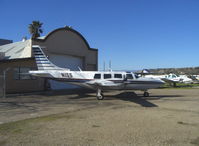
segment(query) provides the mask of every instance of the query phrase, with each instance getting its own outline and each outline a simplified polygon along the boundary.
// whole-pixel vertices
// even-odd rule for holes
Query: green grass
[[[70,119],[71,116],[67,114],[52,114],[54,115],[50,115],[41,117],[27,119],[18,121],[12,122],[1,124],[0,125],[0,135],[14,134],[18,134],[26,132],[31,131],[37,130],[39,128],[47,122],[49,122],[64,118],[69,119]]]
[[[199,137],[197,137],[197,138],[191,141],[190,143],[195,145],[199,146]]]
[[[45,116],[34,118],[27,119],[23,120],[0,124],[0,146],[3,146],[9,144],[9,146],[11,141],[13,140],[17,142],[20,142],[16,139],[22,137],[22,141],[26,135],[29,136],[39,135],[43,128],[44,130],[45,128],[47,123],[56,121],[57,120],[62,119],[66,120],[71,119],[72,115],[71,115],[68,113],[64,113],[60,114],[56,114]]]
[[[180,83],[176,83],[176,87],[174,87],[172,83],[171,85],[167,83],[166,83],[160,88],[169,88],[182,89],[189,89],[195,87],[199,87],[199,84],[190,84]]]
[[[4,134],[4,135],[9,133],[13,133],[13,134],[17,133],[21,133],[27,126],[28,122],[28,120],[23,120],[21,121],[13,122],[2,124],[0,126],[0,134]]]

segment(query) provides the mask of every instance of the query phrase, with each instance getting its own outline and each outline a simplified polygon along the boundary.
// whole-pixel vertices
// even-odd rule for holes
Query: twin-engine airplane
[[[57,66],[50,62],[42,50],[40,46],[34,45],[33,47],[32,45],[33,54],[34,54],[38,70],[34,71],[29,71],[30,74],[36,76],[53,80],[55,80],[84,87],[96,90],[96,96],[98,100],[103,100],[105,96],[101,93],[106,90],[139,90],[144,91],[144,96],[148,98],[149,94],[147,91],[149,89],[158,88],[165,82],[159,79],[139,78],[133,73],[131,72],[123,72],[107,71],[103,72],[97,71],[72,71],[69,69],[65,68],[61,68]]]

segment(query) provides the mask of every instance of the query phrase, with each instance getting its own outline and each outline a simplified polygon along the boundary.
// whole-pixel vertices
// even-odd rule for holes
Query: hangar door
[[[82,70],[83,68],[83,58],[79,57],[69,56],[71,55],[64,55],[53,54],[49,55],[49,60],[54,64],[60,67],[67,68],[71,69],[69,70],[73,70],[75,71],[79,70],[78,68],[79,66]],[[50,80],[50,83],[51,89],[55,90],[64,89],[68,89],[77,88],[77,86],[68,84],[61,82]]]

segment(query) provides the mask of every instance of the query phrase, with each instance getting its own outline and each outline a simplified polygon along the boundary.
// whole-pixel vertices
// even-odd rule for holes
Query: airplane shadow
[[[149,100],[157,100],[165,98],[170,98],[183,97],[183,95],[157,95],[155,96],[151,95],[148,97],[143,97],[144,99]]]
[[[133,92],[125,92],[115,95],[107,95],[105,92],[105,99],[103,100],[108,101],[109,101],[117,99],[125,101],[133,102],[138,104],[144,107],[158,107],[158,106],[146,100],[145,98],[138,96]],[[93,97],[96,98],[94,93],[90,94],[91,93],[84,93],[80,92],[76,94],[78,95],[74,97],[70,97],[69,99],[81,99],[88,98],[88,100],[93,100],[93,98]],[[94,99],[94,100],[98,100],[96,99]]]
[[[140,105],[144,107],[158,107],[157,105],[150,102],[145,99],[145,98],[137,96],[138,95],[133,92],[124,92],[116,95],[114,95],[114,98],[112,95],[104,96],[107,97],[106,100],[112,100],[113,98],[118,99],[125,101],[133,102]]]
[[[112,100],[117,99],[125,101],[133,102],[140,105],[144,107],[157,107],[159,106],[149,101],[163,99],[163,98],[167,98],[184,97],[181,95],[159,95],[153,96],[153,95],[149,97],[143,97],[143,96],[138,94],[138,96],[136,93],[132,92],[123,92],[115,95],[113,94],[109,95],[105,93],[104,94],[105,98],[104,100],[108,101]],[[88,100],[93,100],[93,97],[95,97],[95,93],[93,92],[76,92],[77,96],[69,98],[72,99],[81,99],[88,98]]]
[[[78,92],[80,93],[75,93],[78,95],[74,97],[70,97],[69,99],[81,99],[90,97],[94,97],[93,94],[92,95],[88,93],[82,92]],[[89,92],[92,93],[93,93],[94,92]]]

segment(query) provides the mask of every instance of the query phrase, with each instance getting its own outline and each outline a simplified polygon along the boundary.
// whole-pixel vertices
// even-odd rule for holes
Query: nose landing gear
[[[104,95],[102,93],[101,89],[98,88],[97,91],[96,96],[98,100],[103,100],[104,99]]]
[[[145,97],[149,97],[149,94],[146,90],[143,95]]]

